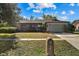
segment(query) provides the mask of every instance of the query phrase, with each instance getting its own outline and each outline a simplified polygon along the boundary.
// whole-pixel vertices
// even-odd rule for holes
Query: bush
[[[0,27],[10,27],[12,25],[10,25],[6,22],[4,23],[0,23]]]
[[[68,26],[69,24],[68,28],[68,32],[73,33],[75,31],[75,27],[71,24],[69,22]]]
[[[0,33],[12,33],[16,32],[16,27],[1,27],[0,29]]]
[[[15,38],[15,35],[13,34],[0,34],[0,38]]]

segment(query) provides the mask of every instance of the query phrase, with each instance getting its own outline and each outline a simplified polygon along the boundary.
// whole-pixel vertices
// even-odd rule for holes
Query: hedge
[[[0,38],[4,38],[2,39],[7,38],[7,39],[10,38],[16,38],[14,34],[7,34],[3,33],[5,34],[0,34]]]
[[[0,33],[12,33],[16,32],[16,27],[1,27],[0,29]]]

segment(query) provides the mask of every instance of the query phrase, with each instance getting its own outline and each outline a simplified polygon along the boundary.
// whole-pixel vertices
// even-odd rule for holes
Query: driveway
[[[63,40],[65,40],[71,44],[72,45],[79,50],[79,34],[75,34],[67,33],[61,33],[63,34],[56,33],[55,35],[59,37]]]

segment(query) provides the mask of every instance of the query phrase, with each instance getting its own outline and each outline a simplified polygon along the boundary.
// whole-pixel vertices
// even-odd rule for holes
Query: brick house
[[[25,21],[21,21],[17,23],[17,29],[20,31],[40,31],[53,32],[68,32],[68,28],[69,24],[68,26],[69,22],[63,21],[59,21],[45,20],[27,20]]]
[[[73,23],[74,27],[75,27],[75,31],[79,31],[79,20],[75,20]]]

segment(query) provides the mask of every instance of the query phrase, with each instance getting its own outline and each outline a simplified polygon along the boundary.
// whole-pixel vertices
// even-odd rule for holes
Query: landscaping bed
[[[45,48],[46,41],[44,40],[34,40],[36,41],[32,40],[34,41],[30,40],[28,41],[19,41],[15,43],[17,44],[13,43],[16,45],[12,46],[15,48],[11,48],[1,53],[0,54],[0,55],[4,56],[2,55],[7,56],[45,56],[46,55],[45,52],[46,51]],[[64,40],[54,40],[54,52],[56,56],[79,56],[79,50],[78,50],[71,45],[67,42]],[[3,46],[2,50],[4,48]],[[7,46],[6,47],[7,49]]]

